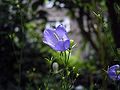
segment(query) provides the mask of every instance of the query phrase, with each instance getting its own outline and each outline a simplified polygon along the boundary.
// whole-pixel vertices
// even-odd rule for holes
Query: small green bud
[[[116,73],[118,75],[120,75],[120,70],[117,70]]]
[[[65,78],[66,77],[62,77],[63,81]]]
[[[70,71],[68,71],[67,73],[68,77],[70,75]]]
[[[17,4],[17,8],[20,8],[20,6],[21,5]]]
[[[76,76],[77,77],[80,75],[77,73]]]
[[[14,1],[16,2],[17,5],[19,2],[19,0]]]
[[[73,67],[73,71],[75,68],[76,67]]]
[[[36,68],[33,68],[33,72],[36,71]]]
[[[75,45],[74,40],[71,39],[70,42],[70,48],[73,48],[76,44]]]
[[[97,14],[98,17],[100,17],[100,14]]]
[[[74,44],[74,40],[71,39],[70,41],[70,45],[73,46]]]
[[[54,62],[52,65],[52,66],[54,73],[57,73],[59,68],[59,66],[57,62]]]

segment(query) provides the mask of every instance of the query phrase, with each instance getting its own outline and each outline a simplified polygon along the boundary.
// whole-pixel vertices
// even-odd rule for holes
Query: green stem
[[[65,57],[65,65],[67,68],[67,56],[66,51],[64,51]]]
[[[63,57],[63,52],[60,52],[59,56],[60,54],[60,61],[61,59],[62,63],[64,63],[63,59],[61,57]]]
[[[71,51],[70,48],[68,52],[70,52],[68,54],[67,63],[67,65],[70,57],[70,55]]]

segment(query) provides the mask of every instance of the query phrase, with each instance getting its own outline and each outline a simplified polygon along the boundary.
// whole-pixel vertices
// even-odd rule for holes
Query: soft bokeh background
[[[0,0],[0,90],[45,90],[45,83],[48,82],[49,90],[56,90],[60,87],[59,82],[48,76],[49,70],[50,72],[51,66],[46,59],[48,59],[52,62],[57,61],[61,69],[63,63],[59,59],[57,53],[48,46],[42,42],[43,34],[42,34],[45,29],[46,28],[59,26],[57,25],[62,24],[65,26],[70,38],[73,39],[76,45],[73,49],[69,62],[69,67],[75,68],[73,73],[70,78],[76,78],[73,84],[73,88],[79,85],[89,90],[115,90],[116,87],[108,77],[106,71],[108,67],[114,64],[120,64],[120,50],[119,52],[120,44],[120,0]],[[79,74],[77,78],[73,75],[78,73]],[[51,60],[53,56],[54,58]]]

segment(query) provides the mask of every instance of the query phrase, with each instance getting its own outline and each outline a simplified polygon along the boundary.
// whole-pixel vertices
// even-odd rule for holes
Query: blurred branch
[[[119,4],[120,3],[119,0],[106,0],[106,4],[108,9],[108,12],[110,21],[111,27],[113,34],[116,45],[117,48],[120,48],[120,22],[119,17],[120,17],[118,13],[116,12],[114,6],[115,4]]]
[[[84,21],[83,16],[85,15],[84,8],[83,7],[79,7],[79,16],[77,20],[81,30],[81,32],[85,38],[89,41],[90,41],[91,44],[93,48],[97,51],[98,49],[96,45],[92,39],[91,36],[90,32],[87,32],[84,30],[83,19]]]

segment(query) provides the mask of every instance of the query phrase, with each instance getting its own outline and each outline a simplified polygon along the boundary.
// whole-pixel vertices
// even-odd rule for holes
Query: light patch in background
[[[55,0],[45,0],[45,2],[44,6],[47,8],[52,8],[54,4]]]
[[[65,26],[67,32],[70,32],[70,19],[67,17],[62,18],[64,19],[58,20],[48,21],[47,25],[46,23],[46,28],[50,28],[53,27],[54,28],[61,24],[63,24],[63,26]]]

